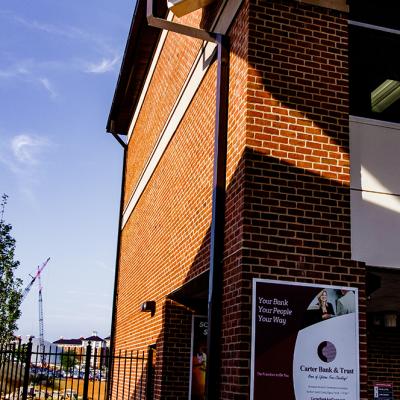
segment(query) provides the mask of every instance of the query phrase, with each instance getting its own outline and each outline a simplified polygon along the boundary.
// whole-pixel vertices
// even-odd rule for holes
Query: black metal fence
[[[6,399],[11,400],[37,400],[41,399],[54,400],[111,400],[149,400],[152,396],[151,386],[152,378],[152,362],[148,363],[148,359],[153,359],[151,352],[137,351],[122,351],[112,355],[104,348],[93,348],[91,344],[85,347],[65,348],[60,348],[53,346],[47,349],[34,348],[31,341],[25,344],[15,343],[0,347],[0,400]]]

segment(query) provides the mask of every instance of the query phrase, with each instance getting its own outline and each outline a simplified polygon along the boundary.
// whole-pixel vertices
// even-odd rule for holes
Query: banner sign
[[[356,288],[329,286],[257,279],[253,279],[252,336],[251,393],[251,400],[277,399],[294,400],[359,400],[359,352],[358,329],[358,292]]]
[[[207,359],[207,347],[208,321],[206,316],[193,316],[192,321],[192,335],[191,358],[190,385],[189,396],[189,400],[205,400],[205,383]]]
[[[380,382],[382,383],[375,383],[374,386],[374,400],[393,400],[393,383],[386,383]]]

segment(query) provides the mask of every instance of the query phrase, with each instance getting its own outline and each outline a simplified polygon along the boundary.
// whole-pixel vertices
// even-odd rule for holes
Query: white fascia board
[[[140,96],[128,131],[128,135],[127,139],[129,143],[132,133],[136,124],[138,117],[149,87],[157,64],[162,50],[168,33],[169,31],[163,30],[155,52],[153,58],[150,68],[146,77],[146,79]],[[167,21],[172,21],[174,13],[170,12],[167,17]]]
[[[161,135],[139,179],[123,215],[122,227],[123,228],[148,183],[169,143],[174,135],[176,130],[188,108],[209,67],[210,63],[204,64],[204,59],[211,60],[215,51],[216,45],[212,43],[208,43],[202,50],[197,57],[192,73],[187,80],[181,93],[164,127]]]
[[[199,52],[180,93],[171,111],[167,121],[134,189],[126,207],[123,212],[122,224],[121,229],[123,229],[147,185],[178,126],[187,110],[211,63],[216,49],[216,44],[212,43],[208,43],[203,46]],[[211,30],[225,34],[228,30],[243,0],[226,0]],[[156,50],[157,54],[154,58],[137,106],[130,127],[128,134],[128,142],[133,132],[136,123],[155,69],[160,54],[166,37],[167,31],[162,31],[165,36],[160,42]]]

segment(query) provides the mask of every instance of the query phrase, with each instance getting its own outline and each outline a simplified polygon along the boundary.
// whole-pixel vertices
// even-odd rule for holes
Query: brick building
[[[156,348],[154,399],[192,399],[191,355],[193,315],[207,315],[210,274],[215,286],[212,333],[214,350],[207,357],[217,372],[210,398],[250,399],[252,335],[252,299],[254,278],[340,287],[358,287],[359,399],[372,398],[375,383],[390,382],[396,395],[400,394],[400,349],[396,319],[400,302],[398,290],[400,260],[398,249],[400,184],[394,171],[399,167],[396,145],[400,144],[399,127],[400,70],[395,49],[400,41],[396,2],[328,0],[219,0],[179,18],[168,13],[166,2],[157,1],[155,15],[209,32],[217,32],[229,38],[229,62],[222,55],[217,63],[216,43],[149,26],[146,20],[146,0],[138,0],[107,126],[124,147],[124,167],[112,337],[114,350],[146,349],[152,345]],[[214,132],[224,132],[225,108],[227,127],[226,168],[213,159],[224,156],[224,146],[215,146]],[[229,64],[229,84],[223,81],[219,92],[216,82],[223,74],[218,67]]]
[[[83,352],[83,347],[82,343],[84,338],[83,337],[79,338],[75,338],[69,339],[63,337],[59,337],[61,338],[57,340],[52,343],[63,349],[68,350],[72,350],[76,352],[78,354],[82,354]]]

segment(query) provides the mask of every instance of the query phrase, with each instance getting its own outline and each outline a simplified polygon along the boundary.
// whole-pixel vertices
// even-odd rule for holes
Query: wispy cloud
[[[88,63],[85,72],[89,73],[98,74],[102,74],[113,70],[116,65],[119,61],[119,56],[117,56],[113,58],[104,58],[100,61],[97,63]]]
[[[35,20],[29,20],[15,14],[9,13],[7,15],[17,23],[29,29],[41,31],[49,34],[61,36],[71,39],[79,39],[87,36],[85,32],[73,26],[66,26],[62,27],[50,24],[43,23],[39,21]]]
[[[33,202],[35,198],[34,188],[40,180],[40,165],[45,152],[52,144],[46,137],[24,133],[13,136],[13,137],[7,140],[0,140],[0,162],[8,171],[14,175],[16,183],[23,194]]]
[[[10,66],[5,69],[0,69],[0,80],[19,79],[31,84],[38,85],[46,91],[52,99],[53,99],[59,96],[55,89],[54,86],[47,77],[42,77],[36,76],[36,69],[42,69],[43,65],[37,64],[33,61],[29,59]]]
[[[60,43],[74,42],[75,49],[85,49],[85,54],[82,58],[78,53],[66,60],[67,55],[63,52],[57,55],[53,53],[53,57],[58,57],[58,60],[22,60],[15,64],[5,68],[0,66],[0,79],[10,79],[15,78],[24,79],[28,82],[33,83],[38,83],[45,89],[52,99],[59,96],[47,77],[53,71],[62,71],[70,74],[72,70],[90,74],[100,75],[115,70],[120,60],[120,50],[110,45],[109,38],[105,37],[100,33],[90,32],[71,25],[57,25],[46,23],[33,19],[28,19],[14,13],[0,10],[0,17],[6,18],[21,27],[33,31],[45,33],[48,37],[53,36],[57,36]]]
[[[33,19],[27,19],[19,15],[9,12],[0,12],[0,16],[2,15],[26,28],[66,38],[72,40],[76,40],[90,43],[103,52],[111,54],[115,53],[115,49],[110,46],[106,38],[102,37],[97,33],[95,34],[72,25],[68,25],[60,26],[46,23]]]
[[[13,78],[19,76],[24,76],[29,74],[29,70],[27,68],[20,65],[15,65],[5,69],[0,69],[0,79],[6,79]]]
[[[49,93],[50,97],[54,99],[55,98],[57,97],[57,93],[54,88],[52,84],[50,83],[49,79],[45,78],[39,78],[39,81],[43,88]]]
[[[43,149],[49,145],[47,138],[25,134],[21,134],[14,137],[11,141],[10,146],[15,159],[19,164],[26,165],[34,165],[39,163],[39,156]]]

